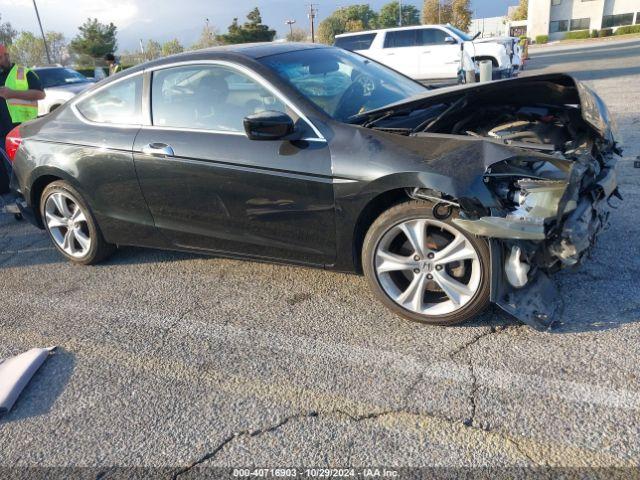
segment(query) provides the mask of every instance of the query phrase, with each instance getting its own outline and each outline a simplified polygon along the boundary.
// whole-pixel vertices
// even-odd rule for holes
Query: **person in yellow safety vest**
[[[116,60],[115,56],[111,53],[107,54],[106,54],[104,58],[108,65],[109,71],[109,76],[113,75],[119,72],[120,70],[120,65]]]
[[[9,54],[5,46],[0,43],[0,148],[5,149],[5,137],[14,127],[29,120],[37,118],[38,107],[37,101],[45,98],[42,83],[34,72],[23,66],[11,63]],[[0,155],[0,194],[8,192],[9,188],[9,167],[6,163],[4,155]]]

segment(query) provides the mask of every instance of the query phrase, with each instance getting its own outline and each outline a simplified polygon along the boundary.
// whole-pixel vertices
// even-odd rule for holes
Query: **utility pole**
[[[309,8],[309,11],[308,16],[310,20],[311,34],[312,43],[315,43],[315,28],[314,21],[317,13],[316,4],[310,3],[312,4],[308,4]]]
[[[39,25],[39,26],[44,44],[46,54],[48,63],[52,64],[48,46],[46,40],[46,39],[39,14],[36,2],[36,0],[33,0],[33,3]]]
[[[402,25],[402,0],[398,0],[399,10],[398,22],[398,26],[401,27]]]
[[[296,20],[292,19],[290,19],[285,21],[285,24],[289,25],[290,29],[290,37],[292,40],[293,36],[293,29],[292,25],[296,23]]]

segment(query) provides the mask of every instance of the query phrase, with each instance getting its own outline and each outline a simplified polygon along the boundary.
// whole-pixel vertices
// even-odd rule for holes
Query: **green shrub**
[[[589,30],[580,30],[578,31],[571,31],[566,33],[564,37],[564,40],[586,39],[590,37],[590,33]]]
[[[591,31],[590,36],[592,38],[598,38],[599,34],[599,31],[595,29]]]
[[[622,35],[629,34],[640,33],[640,25],[631,25],[629,26],[624,26],[620,27],[615,31],[615,35]]]
[[[613,29],[611,28],[605,28],[599,31],[599,37],[608,37],[613,35]]]
[[[548,35],[539,35],[535,37],[536,44],[544,44],[548,43],[549,37]]]

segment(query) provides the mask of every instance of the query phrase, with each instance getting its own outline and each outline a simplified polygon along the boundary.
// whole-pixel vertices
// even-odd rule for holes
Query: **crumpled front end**
[[[616,156],[621,154],[615,122],[601,98],[589,88],[567,75],[551,74],[448,90],[384,111],[370,113],[367,125],[408,136],[407,145],[415,137],[424,139],[430,147],[438,134],[440,140],[454,142],[455,138],[474,137],[476,144],[460,143],[458,156],[438,154],[426,163],[431,171],[452,177],[452,187],[432,181],[428,188],[412,191],[411,196],[438,202],[448,202],[460,211],[453,223],[471,234],[487,238],[491,245],[492,263],[492,301],[519,319],[537,328],[545,329],[551,326],[560,302],[556,289],[547,276],[561,269],[577,265],[589,254],[607,223],[611,198],[619,196],[615,171]]]
[[[491,166],[484,177],[485,184],[500,198],[500,207],[491,210],[489,215],[472,218],[464,213],[454,221],[458,226],[473,234],[490,238],[492,245],[494,279],[493,301],[512,315],[535,327],[544,329],[550,327],[560,304],[555,287],[549,281],[547,275],[561,269],[579,264],[596,243],[599,233],[607,226],[610,199],[618,195],[614,159],[612,155],[600,155],[600,158],[585,154],[572,160],[552,157],[545,160],[540,157],[507,160]]]

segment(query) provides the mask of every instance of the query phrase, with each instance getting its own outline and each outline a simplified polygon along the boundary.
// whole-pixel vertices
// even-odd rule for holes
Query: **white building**
[[[627,25],[640,24],[640,0],[529,0],[527,28],[527,34],[529,38],[534,38],[539,35],[548,35],[551,40],[562,39],[567,31],[588,30],[599,30],[603,28],[615,28]]]
[[[472,20],[468,30],[472,35],[481,31],[481,37],[483,38],[507,35],[508,27],[508,22],[507,17],[503,16],[498,17],[494,17],[474,19]]]

